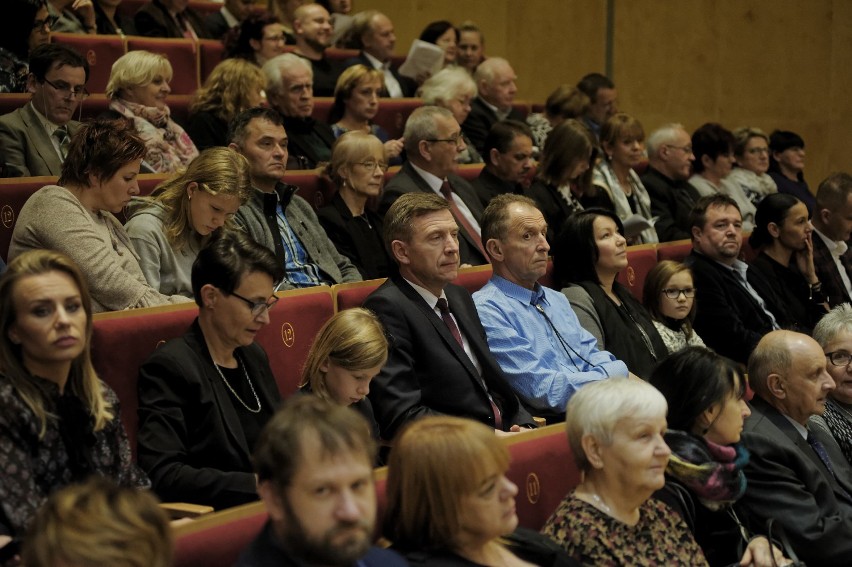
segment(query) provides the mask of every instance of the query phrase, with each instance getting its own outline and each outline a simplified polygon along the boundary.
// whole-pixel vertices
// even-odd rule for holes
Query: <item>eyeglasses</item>
[[[664,289],[660,292],[664,294],[670,299],[678,299],[681,294],[683,294],[685,298],[694,298],[695,294],[695,288],[690,288],[676,289],[673,288],[669,289]]]
[[[248,299],[234,292],[229,294],[245,302],[250,307],[252,316],[256,318],[265,312],[270,311],[275,304],[279,301],[279,297],[275,296],[272,296],[265,301],[256,302]]]
[[[691,154],[693,153],[693,149],[692,145],[679,146],[670,144],[666,144],[666,146],[672,148],[677,149],[682,151],[686,154]]]
[[[428,139],[424,141],[435,143],[436,142],[441,142],[448,143],[456,147],[457,147],[463,143],[463,137],[462,133],[459,133],[454,136],[444,139]]]
[[[360,166],[371,172],[375,172],[377,168],[383,171],[387,171],[389,164],[385,162],[368,161],[356,163]]]
[[[89,93],[84,86],[70,87],[72,86],[62,81],[55,83],[45,78],[41,82],[48,84],[65,98],[75,97],[81,101],[88,97]]]
[[[59,16],[49,16],[43,19],[33,21],[32,28],[33,29],[47,28],[48,31],[56,24],[59,19]]]
[[[833,352],[827,353],[825,355],[831,363],[832,365],[840,367],[848,366],[852,360],[852,354],[844,351],[837,351]]]
[[[753,147],[755,148],[750,148],[746,150],[746,152],[753,155],[758,154],[768,154],[769,152],[769,148],[765,147]]]

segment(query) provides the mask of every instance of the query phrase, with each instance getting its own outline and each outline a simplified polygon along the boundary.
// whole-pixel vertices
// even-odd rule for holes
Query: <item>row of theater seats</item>
[[[520,526],[538,531],[556,508],[563,497],[579,483],[580,474],[574,463],[563,426],[558,424],[504,439],[511,457],[508,478],[518,486],[519,491],[515,501]],[[262,503],[253,503],[204,516],[175,529],[175,567],[224,567],[233,565],[241,550],[245,548],[257,534],[268,517]],[[376,469],[377,532],[381,526],[383,513],[386,509],[385,485],[387,468]]]

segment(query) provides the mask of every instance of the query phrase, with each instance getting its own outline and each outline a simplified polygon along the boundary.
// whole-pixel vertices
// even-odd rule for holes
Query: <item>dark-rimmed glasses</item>
[[[250,308],[252,316],[256,318],[258,317],[266,311],[267,313],[279,301],[279,297],[273,296],[264,301],[253,301],[240,295],[235,292],[229,294],[245,302]]]
[[[424,141],[433,143],[437,142],[441,142],[448,143],[456,147],[457,147],[463,142],[463,137],[462,132],[452,137],[443,139],[428,139]]]
[[[85,100],[89,95],[89,93],[84,86],[71,87],[69,84],[62,82],[55,83],[45,78],[40,81],[49,85],[58,92],[65,98],[75,97],[79,101]]]
[[[833,351],[835,352],[825,353],[826,358],[830,361],[832,365],[840,367],[844,367],[849,365],[852,360],[852,354],[844,351]]]
[[[45,27],[49,30],[55,25],[60,18],[57,16],[49,16],[45,18],[38,20],[34,20],[32,25],[32,29],[37,29]]]
[[[680,289],[670,288],[661,290],[661,293],[665,294],[669,299],[678,299],[681,294],[683,294],[685,298],[694,298],[695,294],[695,288],[686,288]]]

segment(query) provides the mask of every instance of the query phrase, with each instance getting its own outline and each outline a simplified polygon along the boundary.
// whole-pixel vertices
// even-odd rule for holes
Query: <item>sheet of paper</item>
[[[444,58],[444,51],[437,45],[416,39],[412,43],[412,44],[405,60],[398,70],[401,75],[414,79],[425,74],[431,75],[442,69]]]

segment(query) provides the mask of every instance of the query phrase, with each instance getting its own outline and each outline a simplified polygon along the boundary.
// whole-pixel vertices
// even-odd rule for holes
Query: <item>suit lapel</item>
[[[51,175],[58,176],[61,174],[61,162],[54,146],[41,120],[36,112],[32,107],[30,102],[23,107],[22,119],[23,118],[27,128],[27,134],[33,142],[32,146],[34,151],[44,163]]]

